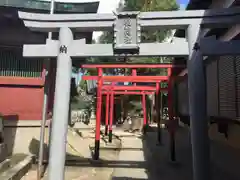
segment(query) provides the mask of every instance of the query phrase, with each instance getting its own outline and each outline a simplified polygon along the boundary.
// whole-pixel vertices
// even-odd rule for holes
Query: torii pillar
[[[68,48],[71,44],[73,40],[73,34],[69,28],[60,28],[59,37],[59,53],[57,59],[57,66],[56,81],[55,94],[54,105],[53,116],[52,131],[50,151],[49,162],[49,180],[64,180],[65,161],[66,157],[66,146],[68,126],[69,109],[70,95],[70,87],[72,68],[72,62],[71,58],[68,53]]]
[[[210,170],[210,159],[209,146],[208,127],[208,123],[206,105],[206,91],[205,93],[206,85],[206,81],[205,77],[203,57],[200,46],[198,42],[199,37],[201,28],[199,24],[190,24],[187,30],[187,35],[189,46],[188,74],[189,103],[190,116],[191,138],[192,149],[193,167],[194,180],[209,180],[211,175]]]

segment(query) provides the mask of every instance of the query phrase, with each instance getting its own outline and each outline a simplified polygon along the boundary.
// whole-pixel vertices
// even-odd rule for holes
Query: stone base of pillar
[[[95,129],[96,125],[96,119],[91,119],[89,124],[88,125],[90,128]]]
[[[0,163],[6,159],[7,157],[7,151],[6,146],[3,142],[1,145],[0,143]]]
[[[96,123],[96,116],[94,111],[92,111],[91,114],[89,124],[91,127],[95,127]]]
[[[88,124],[96,124],[96,118],[94,117],[92,118],[90,118],[90,123]]]

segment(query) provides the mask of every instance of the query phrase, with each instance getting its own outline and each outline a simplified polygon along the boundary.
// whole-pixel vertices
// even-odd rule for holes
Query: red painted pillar
[[[113,122],[114,108],[114,92],[115,91],[111,90],[110,101],[110,114],[109,129],[109,143],[113,142],[112,141],[112,126]]]
[[[136,69],[132,69],[132,76],[137,76],[137,70]],[[133,83],[134,86],[136,86],[136,83]]]
[[[109,134],[108,133],[108,129],[109,115],[109,98],[110,100],[109,95],[110,97],[109,91],[107,91],[106,98],[106,106],[105,121],[105,135]]]
[[[161,94],[160,89],[160,83],[157,82],[156,85],[155,103],[155,109],[157,121],[157,140],[159,145],[163,144],[162,143],[162,139],[161,124],[161,119],[160,108],[163,108],[161,107],[160,106],[160,94],[161,96],[160,92]]]
[[[171,161],[176,161],[175,143],[175,130],[173,110],[173,89],[172,82],[173,84],[172,77],[172,69],[170,68],[168,68],[168,78],[169,76],[168,85],[168,109],[169,119],[168,128],[170,136],[170,155]]]
[[[143,115],[143,134],[146,134],[147,130],[147,118],[146,103],[146,95],[144,91],[142,94],[142,101]]]
[[[102,73],[102,68],[99,68],[98,71],[98,79],[97,96],[97,102],[96,119],[96,123],[95,140],[95,146],[94,159],[97,160],[99,159],[100,141],[100,133],[101,119],[102,103],[102,88],[103,82],[102,77],[103,71]]]
[[[171,68],[168,68],[168,74],[169,78],[168,83],[168,108],[169,120],[173,120],[173,99],[172,95],[173,97],[172,88],[172,83],[171,72]],[[170,126],[170,131],[172,131],[172,126]]]

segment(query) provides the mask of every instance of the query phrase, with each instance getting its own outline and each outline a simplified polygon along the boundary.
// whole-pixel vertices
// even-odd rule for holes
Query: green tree
[[[118,8],[117,7],[117,11],[170,11],[177,10],[179,7],[176,1],[177,0],[125,0],[125,4],[124,5],[121,1]],[[163,29],[159,30],[148,30],[142,31],[142,33],[141,42],[145,43],[150,42],[162,42],[167,38],[172,35],[172,30],[166,29]],[[171,58],[161,57],[157,57],[151,58],[153,57],[149,58],[129,58],[125,59],[126,64],[127,63],[139,63],[143,64],[152,63],[171,63]],[[110,32],[105,32],[100,36],[99,41],[101,43],[112,43],[113,41],[113,33],[112,31]],[[146,74],[165,75],[166,71],[162,69],[142,69],[137,73]],[[106,59],[97,58],[95,62],[113,63],[117,60],[113,58],[104,58]],[[129,73],[127,70],[124,72]],[[108,72],[111,73],[113,72]]]
[[[120,11],[169,11],[178,10],[179,8],[178,4],[177,4],[176,0],[125,0],[123,5],[123,1],[120,1],[118,8],[115,10]],[[142,42],[161,42],[165,40],[167,38],[172,35],[172,30],[166,29],[162,29],[160,30],[146,30],[142,31],[141,43]],[[171,63],[172,58],[158,57],[151,58],[153,57],[149,58],[126,58],[124,61],[127,63],[140,63],[144,64],[149,63]],[[99,39],[99,43],[112,43],[113,41],[113,31],[109,31],[111,32],[105,32],[101,35]],[[143,69],[137,73],[145,74],[149,74],[162,75],[166,74],[166,71],[162,69]],[[116,62],[116,58],[93,58],[88,61],[88,62],[95,63],[100,63],[102,62],[107,63],[111,63]],[[97,74],[96,70],[92,69],[93,70],[89,70],[90,74]],[[104,73],[115,73],[111,70],[107,70],[109,71]],[[127,70],[126,73],[130,73]]]
[[[125,0],[125,6],[123,10],[126,11],[169,11],[178,10],[179,8],[178,4],[177,4],[176,0]],[[172,35],[172,30],[168,29],[162,29],[160,30],[148,30],[142,31],[141,43],[142,42],[146,42],[144,43],[151,42],[162,42],[167,38]],[[127,61],[130,63],[171,63],[172,58],[157,57],[153,57],[155,58],[129,58]],[[138,73],[145,74],[149,74],[162,75],[166,74],[166,71],[162,69],[143,69]]]
[[[117,9],[117,11],[169,11],[178,10],[179,8],[178,4],[177,4],[176,0],[125,0],[124,5],[121,0]],[[165,40],[167,38],[172,35],[172,30],[166,29],[162,29],[160,30],[148,30],[142,31],[141,43],[142,42],[161,42]],[[127,58],[123,60],[127,63],[139,63],[143,64],[150,63],[171,63],[172,58],[161,57],[141,58],[137,58],[133,57],[135,58]],[[104,32],[100,37],[98,41],[103,44],[108,43],[112,43],[113,41],[113,31],[109,31],[111,32]],[[137,73],[146,74],[164,75],[166,74],[166,70],[160,69],[142,69]],[[111,63],[116,62],[116,58],[92,58],[87,62],[94,63]],[[88,71],[91,75],[95,75],[97,74],[96,69],[90,69],[92,70],[88,70]],[[108,70],[108,71],[104,73],[114,73],[113,70]],[[129,73],[126,69],[125,73]]]
[[[125,0],[124,4],[120,3],[116,11],[170,11],[177,10],[179,7],[175,0]],[[148,42],[163,42],[167,38],[172,35],[172,30],[166,29],[162,29],[160,30],[146,30],[142,31],[141,42],[145,43]],[[171,63],[171,58],[156,57],[152,58],[126,58],[123,60],[127,63],[144,63],[142,64],[151,63]],[[142,69],[138,71],[139,74],[143,74],[148,75],[146,74],[161,75],[166,75],[167,71],[162,69],[151,69],[145,68],[147,69]],[[100,37],[98,41],[104,44],[113,42],[113,31],[109,32],[104,32]],[[116,58],[92,58],[87,61],[93,63],[112,63],[116,62]],[[138,105],[140,100],[138,96],[134,96],[128,97],[122,96],[122,98],[125,97],[127,102],[138,102]],[[85,73],[93,75],[96,75],[97,73],[96,69],[90,69]],[[130,109],[138,109],[135,103],[134,107],[136,108],[124,107],[122,111],[127,111]],[[109,70],[104,73],[114,73],[114,71]],[[84,86],[86,82],[82,82],[82,86]],[[126,70],[125,73],[131,73]],[[166,84],[162,85],[166,87]],[[149,100],[147,99],[149,105]]]

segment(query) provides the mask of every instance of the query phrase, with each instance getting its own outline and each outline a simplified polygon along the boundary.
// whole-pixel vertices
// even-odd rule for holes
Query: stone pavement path
[[[176,151],[177,163],[171,163],[169,159],[169,137],[167,131],[163,130],[163,145],[159,146],[156,145],[156,133],[154,127],[153,127],[151,132],[148,132],[146,136],[143,138],[138,135],[122,133],[119,130],[114,132],[121,137],[122,148],[119,154],[115,151],[115,153],[108,151],[102,151],[100,156],[105,156],[105,161],[101,167],[82,166],[76,167],[66,167],[66,180],[148,180],[192,180],[192,161],[191,156],[190,135],[188,130],[180,127],[176,134]],[[213,177],[212,180],[240,180],[240,173],[239,169],[240,165],[240,150],[229,147],[212,141],[211,144],[212,160],[211,164]],[[26,178],[21,180],[35,180],[36,174],[33,178]]]
[[[180,128],[176,135],[176,147],[177,163],[171,163],[169,159],[169,137],[167,131],[164,130],[163,135],[163,146],[156,146],[156,132],[148,132],[144,139],[140,138],[124,138],[122,143],[123,149],[119,155],[119,164],[128,164],[128,168],[123,168],[120,166],[114,170],[112,180],[181,180],[192,180],[192,161],[191,156],[190,135],[187,129]],[[212,141],[211,144],[211,154],[212,160],[211,164],[213,177],[212,180],[240,180],[240,173],[239,169],[240,165],[240,150],[234,149]],[[126,147],[124,151],[124,146]]]
[[[131,178],[134,179],[146,179],[148,178],[145,167],[146,167],[145,162],[143,147],[142,140],[137,137],[129,137],[125,138],[122,138],[122,149],[119,154],[118,161],[116,164],[119,164],[119,167],[114,170],[112,177],[113,180],[122,179],[122,178],[127,179]],[[125,163],[127,166],[122,167]]]

